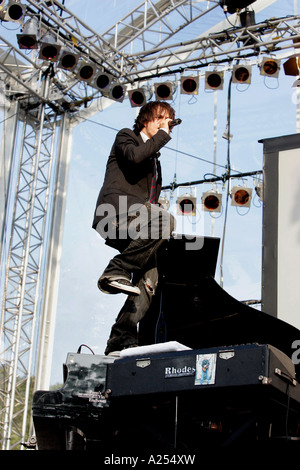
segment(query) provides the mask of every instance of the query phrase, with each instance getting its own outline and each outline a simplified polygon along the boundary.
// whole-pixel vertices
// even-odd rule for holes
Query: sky
[[[112,324],[125,300],[125,294],[107,295],[98,290],[97,281],[111,258],[118,252],[106,246],[98,234],[91,226],[97,197],[103,181],[107,159],[117,131],[124,127],[132,127],[137,111],[126,98],[122,103],[114,102],[110,106],[74,128],[67,197],[60,276],[51,377],[51,385],[62,383],[62,366],[69,352],[76,352],[80,344],[86,344],[97,354],[103,354]],[[225,73],[223,89],[215,93],[204,89],[204,81],[200,80],[199,91],[197,96],[182,95],[178,87],[171,103],[183,123],[174,129],[171,140],[161,153],[163,184],[182,183],[223,175],[227,162],[228,142],[223,136],[226,128],[227,114],[227,99],[230,73]],[[262,139],[297,133],[297,106],[296,89],[291,86],[296,78],[284,75],[282,67],[278,79],[263,77],[256,64],[252,70],[252,79],[249,85],[232,85],[231,89],[230,158],[232,171],[245,172],[261,171],[263,166],[263,148]],[[235,179],[232,185],[244,185],[253,189],[253,196],[250,209],[233,208],[229,202],[225,234],[222,281],[220,275],[220,253],[215,278],[230,295],[239,300],[261,300],[262,203],[254,189],[259,181],[254,176],[243,179]],[[88,0],[84,3],[80,0],[66,0],[64,5],[100,34],[139,4],[141,0]],[[201,194],[213,188],[209,182],[195,187],[197,195],[197,216],[193,219],[177,216],[177,234],[191,233],[218,237],[222,242],[225,217],[224,205],[221,212],[212,214],[201,211]],[[279,0],[256,16],[256,22],[273,17],[280,17],[297,13],[297,0]],[[213,18],[202,20],[201,30],[205,31],[225,18],[221,8],[216,10]],[[199,25],[182,32],[182,41],[199,35]],[[217,188],[225,201],[227,184],[218,183]],[[172,195],[171,204],[173,209],[180,190]]]

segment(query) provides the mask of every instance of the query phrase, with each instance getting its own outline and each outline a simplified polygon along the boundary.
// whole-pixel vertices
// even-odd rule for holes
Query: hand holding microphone
[[[169,132],[171,131],[173,127],[179,125],[182,121],[182,120],[178,118],[174,120],[172,120],[169,118],[165,118],[164,120],[163,118],[160,124],[160,128],[162,128]]]
[[[181,124],[182,120],[179,118],[176,119],[168,122],[170,128],[171,128],[180,124]]]

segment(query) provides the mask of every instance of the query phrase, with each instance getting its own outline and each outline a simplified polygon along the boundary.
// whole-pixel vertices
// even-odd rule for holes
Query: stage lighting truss
[[[197,200],[196,196],[196,192],[195,188],[189,188],[190,192],[189,193],[185,193],[180,196],[177,196],[176,205],[177,213],[178,215],[189,216],[195,216],[196,214],[196,204]]]
[[[218,71],[214,70],[216,71],[206,71],[205,74],[205,89],[208,90],[221,90],[223,89],[224,75],[223,71]]]
[[[241,186],[236,186],[231,189],[230,193],[231,199],[231,205],[234,206],[241,207],[245,207],[249,208],[251,204],[252,194],[252,189],[247,187]]]
[[[278,78],[280,69],[280,61],[279,59],[264,57],[260,65],[260,74],[265,76],[274,78]]]
[[[180,93],[183,94],[194,95],[198,94],[199,84],[199,77],[197,76],[181,76],[180,83]]]
[[[26,6],[18,1],[11,1],[13,0],[9,1],[6,7],[1,11],[0,15],[0,19],[4,21],[8,21],[19,23],[23,23],[25,14]],[[0,5],[1,7],[4,2],[1,2]]]
[[[157,100],[168,100],[172,101],[173,99],[173,94],[174,94],[177,87],[177,86],[176,82],[167,81],[167,82],[156,83],[154,86],[155,94]]]
[[[202,201],[202,207],[203,211],[212,212],[221,212],[222,202],[222,194],[221,194],[215,190],[209,190],[211,191],[204,192],[201,199]]]
[[[125,54],[111,44],[101,40],[102,36],[87,27],[89,34],[80,30],[84,25],[64,5],[64,13],[69,15],[65,21],[56,20],[55,12],[57,8],[53,1],[49,2],[43,2],[43,12],[39,7],[39,3],[34,0],[30,0],[30,10],[18,1],[9,0],[4,3],[0,15],[3,21],[5,11],[7,19],[23,23],[26,15],[30,18],[38,18],[39,23],[38,33],[44,31],[45,35],[40,38],[34,33],[34,29],[25,31],[18,35],[19,49],[42,49],[36,53],[36,59],[56,63],[57,67],[64,70],[67,74],[60,73],[61,83],[60,91],[68,100],[74,92],[74,99],[83,94],[75,74],[77,70],[77,64],[82,56],[96,66],[99,70],[103,70],[113,76],[108,86],[97,86],[94,79],[98,70],[94,73],[94,78],[79,77],[86,86],[92,86],[106,97],[123,102],[124,94],[117,94],[118,89],[111,89],[111,81],[118,81],[129,90],[133,83],[139,83],[141,88],[146,81],[145,76],[149,77],[149,80],[160,76],[160,72],[167,66],[170,73],[183,75],[185,70],[193,70],[192,65],[210,67],[211,61],[215,64],[224,62],[224,55],[228,56],[228,61],[237,57],[236,47],[232,49],[232,44],[243,44],[246,49],[248,42],[254,39],[258,48],[266,42],[270,43],[276,31],[277,44],[280,50],[280,43],[289,39],[298,25],[291,27],[287,24],[291,19],[277,20],[272,19],[265,23],[250,26],[245,29],[239,27],[228,30],[226,37],[220,32],[182,44],[184,54],[180,54],[172,49],[178,47],[176,43],[167,48],[169,57],[165,63],[161,56],[165,51],[164,45],[158,45],[151,54],[137,53],[133,54],[126,49]],[[179,82],[177,78],[173,82],[163,82],[155,85],[155,99],[162,100],[173,100],[175,90]],[[194,95],[198,93],[198,77],[193,77],[191,72],[190,76],[180,78],[180,93]],[[207,82],[205,86],[206,90],[218,90],[223,88],[223,72],[211,72],[206,73]],[[42,69],[45,65],[29,57],[28,61],[31,67],[35,62],[36,68],[32,74],[32,82],[26,78],[25,92],[31,91],[36,94],[34,73]],[[21,71],[14,72],[21,88],[24,80]],[[76,52],[77,56],[58,51],[67,49]],[[52,33],[55,37],[48,42],[48,33]],[[199,61],[199,53],[202,49],[204,59]],[[216,42],[220,48],[216,57],[215,46]],[[139,102],[132,100],[131,105],[138,106]],[[14,8],[19,10],[19,15],[13,14]],[[292,18],[290,22],[296,22],[297,18]],[[54,88],[59,84],[56,80]],[[93,99],[98,96],[93,93]],[[73,66],[75,57],[77,62]],[[8,42],[7,47],[12,47]],[[55,91],[51,96],[56,96]],[[122,55],[122,66],[120,61]],[[245,81],[237,83],[248,83]],[[243,12],[238,11],[239,15]]]
[[[150,88],[148,87],[142,87],[131,90],[130,91],[129,89],[128,94],[131,107],[140,107],[144,105],[150,100],[152,96],[152,92]]]
[[[252,68],[251,66],[243,65],[235,65],[233,66],[232,75],[232,83],[245,84],[250,84],[251,82]]]

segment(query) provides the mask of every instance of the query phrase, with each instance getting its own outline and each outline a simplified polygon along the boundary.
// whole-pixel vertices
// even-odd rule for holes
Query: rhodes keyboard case
[[[295,368],[290,358],[277,349],[269,345],[250,344],[231,347],[202,349],[124,357],[117,360],[108,366],[107,386],[110,390],[110,398],[170,392],[181,392],[192,390],[228,388],[244,386],[248,387],[252,386],[263,387],[270,386],[285,394],[289,385],[289,393],[296,401],[300,401],[299,386],[295,376]]]

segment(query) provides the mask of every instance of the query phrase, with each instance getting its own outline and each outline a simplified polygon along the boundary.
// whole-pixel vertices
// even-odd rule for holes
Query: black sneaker
[[[140,295],[140,289],[136,286],[135,286],[128,280],[123,278],[120,278],[116,279],[103,279],[98,281],[98,287],[102,292],[112,294],[122,293],[134,295]]]

